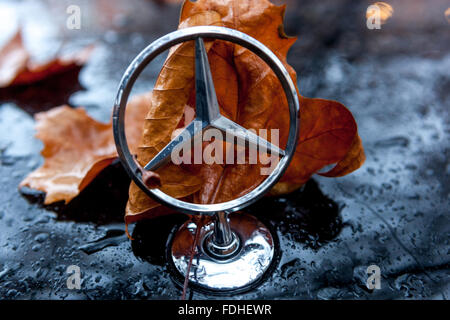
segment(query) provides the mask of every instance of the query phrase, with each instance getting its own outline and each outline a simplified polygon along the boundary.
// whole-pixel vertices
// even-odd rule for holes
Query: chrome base
[[[226,218],[231,231],[231,240],[226,244],[218,244],[215,235],[216,226],[221,224],[217,219],[201,227],[198,244],[194,256],[189,276],[190,287],[208,291],[215,291],[223,293],[234,291],[244,291],[257,284],[263,277],[270,267],[275,255],[275,247],[274,238],[268,228],[253,216],[241,212],[231,214]],[[186,275],[197,226],[193,222],[189,221],[182,225],[169,242],[169,258],[173,264],[180,284]]]

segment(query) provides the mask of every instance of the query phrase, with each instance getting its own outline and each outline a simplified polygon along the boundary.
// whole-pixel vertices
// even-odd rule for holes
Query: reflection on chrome
[[[274,248],[273,239],[267,228],[253,216],[236,213],[230,215],[230,225],[233,232],[239,238],[241,245],[238,254],[229,259],[221,260],[215,258],[206,248],[203,243],[199,243],[197,247],[197,253],[194,255],[193,262],[190,272],[189,279],[201,287],[210,288],[214,288],[222,290],[230,290],[251,284],[259,279],[270,266],[274,253]],[[185,274],[188,266],[190,254],[187,252],[183,253],[179,252],[176,254],[172,251],[172,258],[175,266],[181,274]],[[180,230],[175,237],[173,241],[182,241],[179,239],[186,239],[184,232],[196,233],[191,222],[187,222]],[[214,227],[214,221],[202,227],[200,234],[200,239],[206,239],[205,235],[212,231]],[[190,250],[190,245],[185,247]],[[250,264],[253,268],[247,268]]]

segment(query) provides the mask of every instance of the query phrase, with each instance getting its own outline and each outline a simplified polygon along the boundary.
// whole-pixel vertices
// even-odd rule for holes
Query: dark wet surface
[[[305,95],[339,100],[350,108],[357,120],[368,159],[363,168],[347,177],[332,179],[316,177],[302,189],[286,197],[264,199],[247,210],[276,226],[282,252],[280,262],[272,276],[260,288],[232,298],[267,299],[275,298],[300,299],[441,299],[450,297],[449,264],[449,189],[450,25],[443,15],[449,1],[390,1],[394,8],[394,17],[380,30],[367,30],[364,16],[368,1],[329,1],[289,1],[286,25],[287,34],[300,36],[289,56],[289,61],[299,74],[300,91]],[[53,53],[62,41],[75,48],[96,41],[97,49],[89,63],[80,73],[79,81],[69,74],[61,91],[61,81],[52,80],[35,88],[18,88],[0,91],[0,288],[1,299],[140,299],[179,298],[182,294],[169,277],[164,260],[165,241],[174,224],[183,222],[182,215],[138,223],[132,232],[135,239],[132,243],[125,237],[122,213],[126,202],[128,177],[118,163],[106,170],[67,207],[60,204],[42,207],[42,195],[29,190],[23,195],[16,190],[19,182],[43,161],[39,155],[41,143],[34,139],[32,114],[58,104],[84,105],[92,116],[105,121],[109,118],[117,84],[126,66],[139,51],[154,39],[176,28],[179,7],[162,7],[146,1],[134,1],[132,7],[125,1],[70,1],[70,5],[78,2],[86,16],[80,31],[65,29],[65,1],[2,1],[0,5],[0,14],[10,16],[15,9],[25,27],[25,39],[33,54],[41,58]],[[373,263],[381,268],[381,289],[371,291],[366,288],[366,269]],[[66,286],[68,265],[79,265],[82,273],[81,290],[69,290]],[[157,74],[157,68],[151,68],[138,84],[137,91],[148,90]],[[11,29],[12,24],[3,23],[2,31]],[[194,292],[193,300],[207,297]],[[46,95],[36,100],[38,90]]]

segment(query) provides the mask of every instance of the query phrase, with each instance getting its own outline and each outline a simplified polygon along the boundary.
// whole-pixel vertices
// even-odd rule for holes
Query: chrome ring
[[[299,104],[296,88],[288,72],[282,63],[271,50],[257,40],[239,31],[229,28],[213,26],[199,26],[177,30],[158,39],[144,49],[131,63],[125,72],[120,83],[115,101],[113,116],[113,133],[119,157],[129,175],[137,185],[150,197],[164,205],[182,212],[190,214],[204,214],[211,215],[220,211],[232,212],[242,209],[259,199],[276,183],[287,168],[294,154],[297,143],[299,122],[298,120]],[[290,122],[288,140],[286,146],[286,155],[282,157],[273,171],[262,183],[246,195],[226,202],[213,204],[198,204],[182,201],[165,194],[160,189],[148,189],[138,172],[143,170],[131,154],[127,142],[124,126],[125,111],[129,95],[136,80],[147,65],[157,56],[166,50],[179,43],[194,40],[199,37],[218,39],[233,42],[248,49],[265,61],[278,77],[286,94],[290,113]]]

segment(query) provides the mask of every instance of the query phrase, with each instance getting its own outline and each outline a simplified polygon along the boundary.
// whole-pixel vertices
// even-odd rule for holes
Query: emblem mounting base
[[[235,249],[227,255],[220,254],[218,255],[211,251],[210,244],[214,243],[213,239],[217,225],[217,220],[212,220],[208,223],[200,227],[199,237],[193,258],[189,276],[190,286],[199,291],[204,291],[208,293],[223,294],[236,293],[246,291],[258,285],[271,268],[274,263],[277,252],[276,240],[268,228],[254,216],[241,212],[229,214],[226,218],[229,224],[232,237],[230,245]],[[191,242],[185,239],[194,239],[197,225],[191,221],[186,221],[169,239],[167,257],[175,272],[174,279],[181,287],[186,275],[191,254]]]

